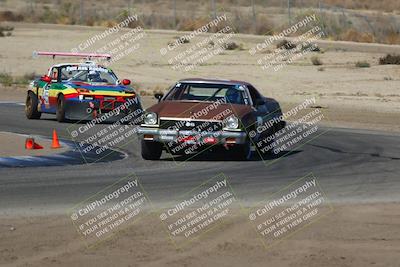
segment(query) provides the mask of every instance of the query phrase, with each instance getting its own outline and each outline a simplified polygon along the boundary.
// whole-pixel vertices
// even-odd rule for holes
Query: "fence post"
[[[177,12],[176,7],[177,9],[176,0],[173,0],[173,9],[174,25],[174,29],[177,29]]]
[[[322,13],[323,13],[323,5],[320,0],[318,3],[319,13],[319,23],[321,27],[324,34],[327,34],[326,31],[324,24],[324,17]]]
[[[82,25],[83,21],[83,0],[80,0],[80,10],[79,14],[80,18],[80,22]]]
[[[35,0],[31,0],[29,1],[30,3],[30,12],[32,15],[34,11],[34,7],[33,2]]]
[[[253,26],[255,32],[256,30],[257,20],[256,16],[255,5],[255,0],[251,0],[252,10],[253,22]]]
[[[129,2],[128,1],[128,6],[129,14],[133,13],[131,12],[133,8],[133,0],[128,0]]]
[[[214,20],[215,18],[216,20],[216,11],[215,0],[211,0],[212,10]]]

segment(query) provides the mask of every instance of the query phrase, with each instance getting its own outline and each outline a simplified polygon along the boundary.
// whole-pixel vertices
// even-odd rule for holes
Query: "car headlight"
[[[149,125],[153,125],[157,124],[157,114],[153,112],[148,112],[150,113],[146,113],[144,117],[144,123]]]
[[[238,118],[234,116],[232,116],[228,117],[225,121],[225,128],[232,129],[237,129],[239,127],[239,123]]]

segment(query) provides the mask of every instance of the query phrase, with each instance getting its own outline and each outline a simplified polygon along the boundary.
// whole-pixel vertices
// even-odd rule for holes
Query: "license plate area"
[[[100,104],[100,109],[105,110],[113,110],[114,108],[114,101],[101,101]]]

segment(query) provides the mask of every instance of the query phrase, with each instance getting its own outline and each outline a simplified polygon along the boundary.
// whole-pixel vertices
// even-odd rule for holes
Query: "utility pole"
[[[291,24],[291,0],[287,0],[288,12],[288,21],[290,27]]]

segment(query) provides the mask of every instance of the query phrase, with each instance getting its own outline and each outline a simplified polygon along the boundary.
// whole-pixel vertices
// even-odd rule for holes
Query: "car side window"
[[[58,82],[58,73],[59,73],[57,68],[54,67],[54,69],[53,67],[50,73],[52,81],[53,82]]]
[[[259,93],[253,86],[249,85],[248,84],[248,89],[253,103],[256,103],[257,99],[263,98],[262,97]]]
[[[165,100],[176,100],[180,99],[182,94],[185,92],[186,88],[186,86],[181,85],[183,84],[177,83],[179,84],[174,85],[172,90],[169,91],[165,98]]]

